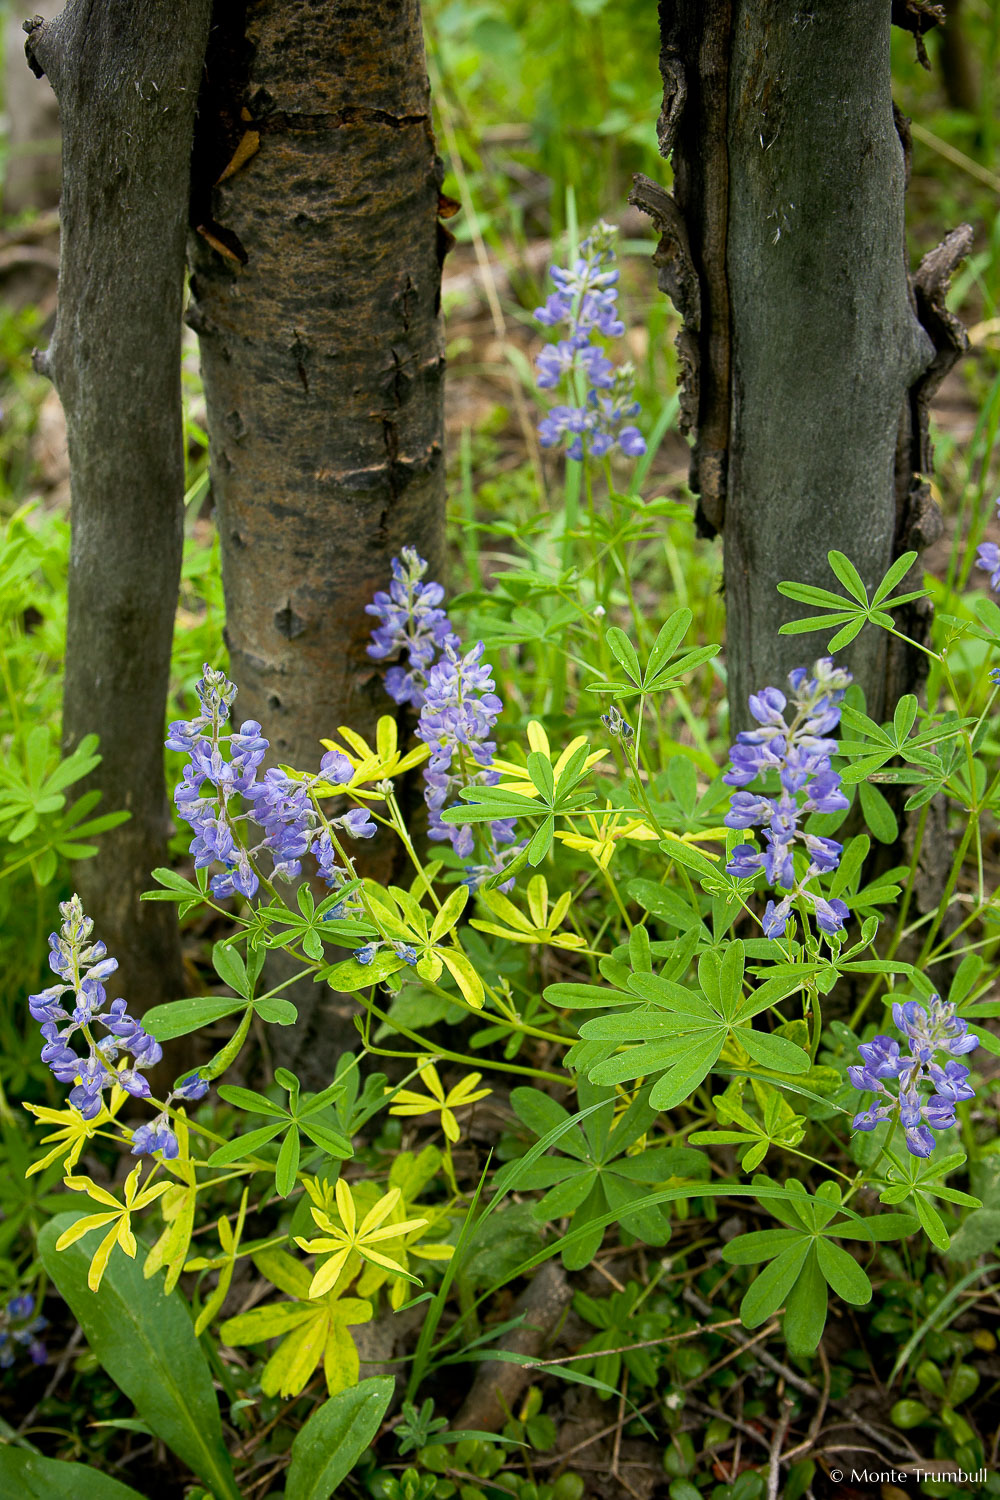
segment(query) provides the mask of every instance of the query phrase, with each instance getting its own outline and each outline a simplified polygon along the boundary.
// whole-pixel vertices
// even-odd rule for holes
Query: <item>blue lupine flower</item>
[[[915,1000],[893,1004],[893,1021],[909,1043],[909,1055],[902,1054],[899,1043],[882,1034],[858,1046],[862,1064],[848,1067],[849,1078],[856,1089],[876,1095],[876,1102],[853,1118],[854,1129],[869,1131],[897,1114],[909,1152],[919,1157],[928,1157],[937,1144],[931,1130],[946,1129],[956,1125],[955,1103],[975,1097],[968,1080],[970,1069],[955,1059],[977,1048],[980,1042],[968,1029],[968,1023],[956,1014],[956,1006],[934,994],[926,1007]],[[921,1094],[919,1084],[926,1079],[936,1091],[925,1097]],[[898,1078],[898,1097],[893,1096],[886,1084]],[[944,1064],[936,1060],[939,1053],[945,1056]]]
[[[169,1098],[174,1099],[178,1098],[186,1102],[196,1102],[206,1095],[210,1087],[209,1081],[203,1077],[199,1070],[176,1082]]]
[[[481,641],[466,652],[440,604],[444,596],[438,584],[422,582],[429,564],[408,546],[393,563],[390,593],[380,592],[366,609],[383,623],[373,631],[368,655],[382,661],[395,650],[407,653],[407,665],[392,666],[386,675],[385,687],[396,702],[412,704],[420,713],[416,734],[431,750],[424,774],[430,840],[449,841],[460,858],[469,861],[477,845],[471,825],[453,826],[442,822],[442,811],[458,803],[460,789],[475,785],[494,786],[501,776],[491,767],[496,746],[489,736],[504,706],[496,691],[491,667],[483,662],[485,647]],[[476,885],[490,873],[499,873],[514,853],[515,820],[501,819],[480,826],[488,844],[484,863],[466,865],[466,883]],[[500,887],[509,890],[513,880]]]
[[[358,963],[366,966],[372,963],[376,955],[377,950],[380,945],[374,942],[370,942],[354,952],[354,956]]]
[[[210,880],[211,892],[220,899],[238,893],[250,900],[260,887],[255,859],[266,850],[272,861],[272,875],[289,881],[301,875],[303,856],[313,853],[323,878],[334,889],[351,878],[338,862],[331,840],[311,802],[310,789],[317,779],[342,786],[354,772],[347,758],[335,750],[323,756],[318,776],[304,782],[275,767],[258,774],[269,746],[258,721],[246,720],[235,733],[221,733],[236,695],[236,686],[207,664],[197,690],[202,713],[193,720],[171,723],[166,746],[188,753],[189,760],[174,796],[177,813],[195,831],[191,846],[196,868],[225,867]],[[340,824],[354,837],[371,837],[376,830],[364,808],[352,810]],[[247,828],[247,838],[239,838],[239,825]],[[249,831],[255,827],[263,837]]]
[[[166,1117],[162,1115],[150,1123],[141,1125],[134,1130],[132,1136],[131,1154],[136,1155],[152,1154],[158,1151],[162,1152],[164,1159],[175,1159],[179,1153],[179,1145],[176,1134],[167,1122]]]
[[[600,459],[617,446],[627,457],[636,457],[647,450],[640,430],[628,420],[641,410],[634,398],[634,369],[629,362],[616,367],[593,338],[618,338],[626,331],[617,314],[617,269],[609,269],[614,259],[614,227],[601,222],[580,248],[580,255],[572,267],[550,267],[550,275],[557,288],[533,314],[544,327],[567,326],[569,335],[546,345],[536,358],[539,389],[554,389],[566,382],[575,396],[577,384],[587,389],[583,405],[555,405],[538,425],[541,445],[547,448],[565,445],[567,457],[580,462],[587,454]]]
[[[39,1021],[43,1044],[40,1055],[59,1082],[72,1085],[68,1102],[88,1120],[102,1112],[104,1091],[114,1083],[136,1098],[149,1098],[150,1088],[140,1070],[154,1066],[162,1058],[162,1048],[127,1011],[125,999],[115,999],[105,1011],[106,994],[102,982],[117,969],[117,960],[108,957],[104,943],[90,943],[94,922],[84,915],[80,898],[76,895],[59,905],[63,920],[59,932],[49,935],[49,968],[64,981],[28,998],[29,1012]],[[82,1056],[70,1042],[78,1032],[87,1045],[87,1056]],[[132,1066],[114,1067],[120,1053],[132,1054]],[[76,1002],[71,1013],[61,1001],[70,992]],[[99,1038],[94,1033],[98,1023],[107,1034]]]
[[[735,788],[725,825],[737,830],[761,827],[763,850],[748,842],[734,847],[726,871],[738,878],[749,878],[762,869],[770,886],[790,890],[792,895],[767,906],[763,920],[765,936],[776,937],[783,935],[796,896],[812,907],[819,929],[831,937],[841,931],[849,913],[846,904],[838,899],[828,900],[806,886],[815,876],[835,870],[840,860],[843,845],[833,839],[806,833],[799,822],[811,812],[829,813],[850,806],[830,760],[838,745],[826,735],[839,722],[841,701],[852,677],[827,657],[815,663],[810,677],[804,667],[789,674],[790,698],[777,688],[768,686],[748,698],[750,712],[760,727],[740,733],[730,751],[731,766],[722,779]],[[776,794],[743,788],[769,773],[776,775],[780,790]],[[809,858],[805,872],[797,879],[793,854],[800,847]],[[791,704],[791,723],[785,718]]]
[[[334,825],[341,828],[351,837],[357,839],[369,839],[376,834],[377,828],[367,807],[354,807],[342,816],[333,820]]]
[[[978,546],[976,561],[976,566],[990,573],[990,588],[995,591],[1000,591],[1000,547],[995,543],[987,542]],[[996,501],[999,518],[1000,516],[1000,497]]]
[[[38,1336],[49,1324],[42,1315],[35,1316],[35,1298],[31,1293],[14,1295],[0,1312],[0,1369],[8,1369],[14,1365],[18,1348],[26,1348],[29,1358],[34,1365],[45,1363],[47,1353],[44,1345]]]
[[[424,678],[437,653],[449,644],[457,648],[460,644],[445,611],[439,607],[444,598],[444,589],[436,582],[422,582],[428,564],[410,547],[404,547],[391,564],[392,578],[388,592],[378,591],[365,611],[382,621],[373,631],[368,653],[372,659],[381,661],[405,652],[409,669],[397,665],[389,669],[384,680],[385,689],[397,703],[409,703],[418,710],[422,706]]]

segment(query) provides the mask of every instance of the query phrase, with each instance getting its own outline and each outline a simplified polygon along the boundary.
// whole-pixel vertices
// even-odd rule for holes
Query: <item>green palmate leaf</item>
[[[866,1272],[850,1254],[823,1236],[815,1244],[820,1269],[834,1292],[844,1300],[856,1305],[866,1305],[872,1298],[872,1286]]]
[[[810,1248],[808,1240],[801,1236],[797,1243],[787,1247],[756,1276],[744,1296],[741,1305],[740,1314],[745,1326],[749,1328],[757,1327],[775,1313],[784,1302],[798,1277]]]
[[[353,958],[335,964],[325,971],[323,976],[331,989],[342,992],[352,992],[376,985],[405,967],[405,960],[399,958],[393,950],[384,950],[375,954],[371,964],[362,964]]]
[[[551,805],[555,795],[555,787],[553,767],[548,757],[537,751],[531,751],[527,758],[527,768],[533,783],[544,799]]]
[[[893,843],[898,836],[898,824],[891,807],[884,795],[874,786],[866,781],[861,781],[859,787],[860,802],[868,828],[881,843]]]
[[[642,684],[643,676],[637,653],[625,633],[619,627],[611,627],[606,634],[605,640],[618,661],[637,688]]]
[[[275,1174],[275,1183],[276,1191],[280,1197],[286,1198],[296,1184],[300,1154],[300,1140],[298,1127],[292,1124],[285,1136],[279,1154]]]
[[[370,1448],[394,1391],[394,1381],[388,1377],[375,1377],[363,1381],[352,1389],[343,1391],[329,1400],[312,1415],[295,1437],[285,1491],[286,1500],[328,1500],[348,1476],[360,1457]]]
[[[860,603],[867,606],[868,600],[867,591],[859,573],[855,567],[843,553],[833,549],[828,554],[828,561],[831,568],[837,578],[852,596]]]
[[[832,626],[850,624],[851,629],[855,623],[859,631],[865,622],[863,617],[859,619],[855,612],[844,612],[827,615],[813,616],[785,623],[779,629],[779,634],[788,635],[804,634],[828,629]]]
[[[187,1034],[244,1008],[245,999],[222,996],[201,996],[181,999],[152,1007],[143,1016],[143,1026],[157,1041],[165,1042]]]
[[[894,561],[875,590],[872,599],[872,604],[877,605],[883,602],[902,579],[918,556],[917,551],[908,551]]]
[[[242,1110],[276,1118],[286,1118],[287,1113],[281,1106],[277,1105],[258,1092],[237,1085],[220,1085],[219,1090],[220,1098]]]
[[[12,1500],[61,1500],[144,1500],[138,1491],[85,1464],[53,1460],[31,1452],[9,1446],[0,1447],[0,1493]]]
[[[254,1002],[254,1011],[261,1019],[269,1024],[292,1025],[297,1019],[298,1013],[297,1008],[293,1003],[282,997],[274,996],[260,998]]]
[[[219,942],[214,945],[212,955],[213,967],[224,983],[246,999],[250,997],[251,992],[245,965],[242,956],[229,942]]]
[[[864,618],[856,618],[839,629],[828,643],[828,650],[832,653],[838,651],[855,639],[863,628],[866,622]],[[887,616],[885,623],[891,627],[892,621]]]
[[[646,670],[645,681],[646,685],[650,684],[677,648],[689,629],[693,619],[692,612],[686,607],[673,612],[660,629],[649,655]]]
[[[789,1349],[799,1355],[812,1355],[817,1348],[825,1326],[828,1308],[827,1284],[819,1265],[816,1245],[810,1249],[798,1278],[785,1299],[784,1333]]]
[[[552,845],[554,833],[554,816],[550,813],[544,819],[534,834],[529,844],[527,854],[528,863],[533,867],[537,866],[544,859]]]
[[[223,1166],[256,1152],[258,1148],[275,1138],[285,1127],[285,1119],[246,1133],[218,1147],[208,1159],[208,1166]]]
[[[738,1027],[734,1033],[754,1061],[763,1066],[778,1072],[800,1075],[808,1071],[810,1067],[809,1055],[787,1038],[746,1027]]]
[[[699,1044],[693,1043],[686,1047],[683,1059],[672,1066],[654,1085],[650,1094],[650,1104],[659,1111],[671,1109],[688,1097],[704,1080],[717,1060],[722,1049],[723,1041],[722,1037],[713,1037]]]
[[[165,1295],[157,1280],[144,1280],[141,1263],[119,1254],[110,1260],[97,1295],[87,1285],[88,1268],[100,1231],[96,1230],[57,1254],[56,1241],[81,1215],[73,1213],[59,1215],[44,1226],[37,1240],[43,1265],[83,1330],[94,1355],[154,1433],[199,1476],[219,1500],[240,1500],[222,1437],[221,1421],[208,1363],[195,1336],[187,1305],[177,1290]]]

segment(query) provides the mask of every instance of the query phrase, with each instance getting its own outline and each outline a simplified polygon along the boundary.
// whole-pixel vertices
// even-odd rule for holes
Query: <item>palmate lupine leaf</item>
[[[517,1187],[548,1189],[536,1208],[536,1217],[543,1222],[568,1216],[575,1231],[593,1222],[592,1233],[567,1248],[562,1259],[569,1270],[590,1264],[603,1236],[603,1225],[595,1222],[609,1209],[616,1211],[622,1226],[648,1244],[666,1244],[670,1225],[659,1211],[637,1207],[644,1194],[640,1184],[683,1178],[696,1182],[708,1176],[708,1158],[691,1148],[647,1146],[639,1155],[626,1155],[655,1123],[656,1113],[645,1094],[638,1095],[615,1122],[616,1090],[599,1088],[581,1079],[577,1097],[584,1108],[599,1106],[575,1128],[567,1111],[552,1098],[531,1088],[514,1089],[510,1100],[517,1116],[540,1139],[559,1127],[566,1127],[558,1142],[558,1155],[545,1155],[517,1170]]]
[[[753,1062],[769,1070],[794,1075],[806,1073],[811,1065],[808,1055],[790,1039],[753,1028],[752,1018],[781,998],[782,983],[744,995],[744,947],[740,941],[729,943],[721,960],[714,950],[702,954],[698,968],[700,994],[660,975],[642,973],[629,975],[627,990],[647,1004],[585,1021],[579,1032],[583,1039],[624,1044],[628,1048],[592,1065],[588,1074],[593,1083],[612,1085],[659,1073],[650,1095],[650,1104],[657,1110],[671,1109],[688,1097],[707,1077],[729,1043],[737,1043]],[[794,974],[785,981],[790,994],[799,984]]]
[[[842,1212],[839,1187],[831,1181],[823,1182],[812,1198],[801,1183],[792,1178],[785,1184],[790,1196],[783,1201],[768,1197],[767,1206],[783,1227],[750,1232],[731,1241],[723,1250],[723,1258],[731,1265],[765,1265],[753,1278],[743,1298],[739,1314],[748,1329],[759,1326],[784,1306],[784,1333],[790,1350],[805,1356],[814,1353],[825,1326],[829,1287],[843,1300],[859,1306],[869,1303],[873,1292],[869,1277],[859,1262],[837,1243],[838,1239],[885,1240],[916,1226],[910,1216],[889,1213],[867,1221],[832,1221]],[[775,1185],[765,1177],[754,1178],[753,1187],[769,1188]]]
[[[907,552],[894,561],[869,599],[864,583],[855,567],[843,553],[833,550],[827,553],[830,568],[846,591],[846,595],[811,585],[785,581],[776,585],[780,594],[797,602],[816,607],[824,612],[783,624],[778,633],[785,635],[798,635],[839,627],[827,645],[828,652],[834,653],[850,643],[868,623],[872,623],[889,630],[896,628],[889,611],[926,595],[924,588],[895,596],[891,593],[919,555],[914,551]]]

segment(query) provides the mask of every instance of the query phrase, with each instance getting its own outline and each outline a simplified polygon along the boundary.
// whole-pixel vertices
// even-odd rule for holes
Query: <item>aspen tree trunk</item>
[[[444,540],[443,355],[439,310],[443,230],[438,225],[440,169],[433,138],[418,0],[361,0],[357,3],[259,0],[250,6],[218,5],[195,162],[203,179],[190,320],[200,335],[210,431],[212,485],[221,542],[232,674],[239,687],[239,716],[259,719],[278,760],[313,768],[322,752],[318,741],[344,723],[366,734],[391,706],[365,650],[371,624],[364,607],[389,578],[390,558],[409,542],[437,563]],[[215,183],[241,142],[246,162]]]
[[[782,579],[835,587],[826,556],[832,548],[848,554],[871,590],[896,555],[932,542],[941,525],[925,479],[932,464],[926,410],[933,391],[964,345],[964,333],[943,306],[948,277],[972,241],[967,226],[949,236],[910,280],[905,265],[904,197],[908,164],[908,123],[893,111],[889,59],[891,12],[919,35],[934,18],[922,0],[834,0],[660,0],[664,108],[660,122],[660,149],[674,161],[674,196],[640,178],[632,198],[653,215],[662,236],[656,257],[662,284],[686,320],[680,338],[685,425],[696,435],[691,468],[702,530],[724,536],[730,710],[734,728],[744,727],[747,696],[824,651],[823,635],[781,637],[781,623],[810,612],[776,593]],[[869,627],[844,654],[877,718],[920,679],[920,653],[888,650],[886,634]],[[917,606],[902,623],[912,635],[927,629]]]
[[[52,343],[35,365],[53,378],[66,412],[72,500],[72,534],[63,730],[67,750],[90,731],[99,734],[102,763],[86,783],[102,791],[101,811],[125,807],[131,820],[101,837],[99,853],[74,872],[86,910],[121,965],[120,978],[137,1010],[183,993],[176,911],[171,903],[139,903],[152,867],[165,863],[169,819],[163,771],[164,712],[181,560],[184,480],[180,378],[182,303],[193,125],[208,28],[210,0],[72,0],[54,20],[28,22],[27,57],[37,76],[47,75],[59,101],[62,132],[61,249],[58,310]]]
[[[200,336],[208,413],[212,485],[221,542],[231,673],[239,688],[238,716],[260,720],[276,761],[314,769],[323,751],[319,740],[347,724],[371,740],[377,717],[395,710],[366,651],[372,622],[364,608],[390,578],[390,560],[410,543],[437,567],[443,550],[445,487],[440,267],[450,237],[439,223],[441,169],[432,132],[419,0],[258,1],[245,7],[217,0],[195,154],[193,305],[188,319]],[[305,981],[292,992],[300,1013],[294,1036],[275,1036],[276,1059],[296,1067],[308,1085],[327,1083],[336,1053],[355,1042],[354,1004]],[[391,879],[396,852],[385,834],[360,852],[359,869]],[[271,956],[270,983],[290,977],[284,955]]]

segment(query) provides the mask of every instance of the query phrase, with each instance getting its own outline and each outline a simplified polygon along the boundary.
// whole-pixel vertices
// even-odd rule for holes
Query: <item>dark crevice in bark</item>
[[[163,737],[171,643],[182,553],[184,473],[181,418],[180,349],[185,235],[195,103],[208,29],[209,0],[176,0],[168,16],[154,0],[108,0],[101,5],[72,0],[54,21],[28,23],[27,58],[35,72],[48,74],[60,104],[63,175],[58,313],[50,349],[35,364],[53,378],[65,410],[71,475],[72,524],[63,732],[67,750],[89,732],[98,733],[103,761],[86,784],[102,791],[102,808],[126,807],[131,821],[101,837],[98,856],[77,866],[76,882],[99,933],[121,962],[120,977],[136,1010],[184,992],[175,911],[170,903],[138,903],[152,867],[165,863],[170,822],[164,782]]]

